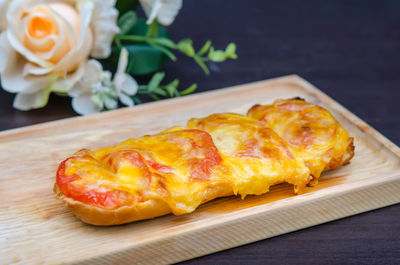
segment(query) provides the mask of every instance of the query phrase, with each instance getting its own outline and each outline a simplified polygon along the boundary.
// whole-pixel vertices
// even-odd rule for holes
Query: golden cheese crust
[[[130,139],[114,147],[101,148],[96,150],[81,150],[62,162],[58,168],[55,192],[79,218],[88,223],[98,225],[113,225],[151,218],[172,212],[176,215],[193,212],[200,204],[215,198],[232,195],[232,184],[223,176],[227,171],[210,135],[204,131],[188,129],[175,129],[150,136],[146,136],[135,139]]]
[[[324,171],[337,168],[349,162],[354,154],[354,147],[353,140],[346,131],[332,115],[326,109],[300,99],[292,99],[276,100],[272,105],[254,105],[248,112],[248,116],[260,121],[267,127],[272,129],[290,145],[291,149],[298,157],[302,159],[311,172],[313,179],[310,183],[311,186],[316,185],[321,174]]]
[[[287,182],[294,185],[296,193],[301,192],[310,179],[310,174],[308,168],[290,152],[288,145],[272,130],[264,126],[256,120],[242,115],[230,113],[223,114],[214,114],[208,117],[201,119],[191,119],[188,123],[188,128],[196,128],[210,133],[216,146],[217,147],[224,162],[231,171],[227,176],[232,181],[235,194],[240,194],[243,198],[249,194],[253,194],[257,195],[268,192],[270,186],[278,183]]]
[[[269,106],[254,106],[246,116],[232,113],[216,114],[200,119],[191,119],[185,127],[174,127],[159,133],[125,141],[115,146],[92,150],[82,149],[59,164],[54,189],[56,196],[64,202],[78,218],[87,223],[95,225],[115,225],[152,218],[170,213],[178,215],[192,212],[201,204],[218,197],[236,195],[261,194],[267,192],[271,185],[286,182],[294,185],[295,193],[301,192],[314,176],[314,185],[322,171],[335,168],[349,161],[353,155],[353,140],[334,118],[324,109],[300,100],[280,100]]]

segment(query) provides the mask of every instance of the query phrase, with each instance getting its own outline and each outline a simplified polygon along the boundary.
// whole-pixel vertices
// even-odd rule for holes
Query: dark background
[[[309,81],[374,127],[395,143],[400,146],[400,38],[400,1],[313,0],[285,1],[216,0],[186,1],[179,15],[169,30],[173,39],[192,38],[197,48],[210,38],[217,48],[224,48],[227,43],[234,41],[238,47],[239,59],[219,64],[210,64],[211,76],[205,76],[199,67],[189,59],[180,56],[177,63],[168,63],[165,70],[169,79],[180,78],[182,86],[198,83],[198,92],[295,73]],[[400,204],[284,235],[189,261],[184,264],[386,264],[400,264]],[[48,106],[40,110],[21,112],[12,109],[13,95],[0,90],[0,129],[3,130],[76,115],[71,108],[69,99],[52,96]]]

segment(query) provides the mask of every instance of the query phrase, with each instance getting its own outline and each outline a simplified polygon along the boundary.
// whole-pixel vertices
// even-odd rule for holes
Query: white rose
[[[156,18],[160,24],[167,26],[173,22],[175,18],[182,6],[182,0],[139,0],[147,17],[148,17],[147,24],[151,24]]]
[[[65,94],[84,74],[84,67],[90,53],[102,58],[106,57],[109,52],[105,46],[110,44],[116,32],[116,10],[108,5],[115,1],[106,1],[106,5],[99,0],[56,0],[52,1],[40,0],[12,0],[6,7],[6,22],[5,29],[0,35],[0,70],[2,87],[9,92],[18,93],[14,101],[14,107],[21,110],[26,110],[42,107],[47,104],[49,94],[53,92]],[[111,33],[107,34],[107,29],[100,30],[96,27],[98,20],[104,18],[105,6],[111,14],[108,21],[111,26]],[[94,33],[108,35],[105,37],[98,36]],[[95,15],[96,11],[100,12]]]

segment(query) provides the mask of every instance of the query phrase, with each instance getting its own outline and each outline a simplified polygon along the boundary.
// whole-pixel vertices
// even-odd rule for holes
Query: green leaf
[[[149,27],[146,23],[146,20],[142,18],[138,18],[137,22],[135,25],[126,35],[135,35],[146,36]],[[171,39],[169,37],[169,35],[165,27],[158,25],[157,33],[158,31],[158,37]]]
[[[158,72],[154,74],[150,81],[148,85],[148,91],[152,92],[156,90],[156,88],[158,88],[161,82],[164,78],[165,77],[165,73],[163,72]]]
[[[172,61],[176,61],[176,57],[169,49],[159,45],[152,43],[150,43],[151,46],[162,52],[169,57]]]
[[[116,43],[120,42],[121,46],[116,45],[112,47],[112,55],[108,58],[101,61],[107,70],[115,71],[118,64],[119,53],[122,47],[124,47],[128,50],[129,56],[129,61],[127,69],[127,72],[132,75],[144,75],[156,72],[162,68],[168,60],[168,57],[161,51],[143,42],[148,26],[143,18],[138,18],[136,23],[125,35],[119,37],[128,37],[131,35],[142,36],[141,40],[136,41],[134,40],[125,41],[121,38],[118,42],[118,34],[116,37]],[[162,38],[169,39],[169,35],[166,29],[162,26],[158,26],[158,36]]]
[[[210,73],[210,72],[208,68],[203,61],[201,57],[197,56],[194,56],[193,58],[195,61],[202,69],[205,73],[207,75],[211,74]]]
[[[226,57],[228,58],[235,59],[237,58],[236,51],[236,44],[234,43],[229,43],[226,48],[225,51]]]
[[[158,33],[158,23],[157,19],[154,19],[150,26],[148,28],[146,34],[147,37],[157,37]]]
[[[122,46],[128,50],[129,56],[129,62],[127,69],[127,73],[134,75],[144,75],[156,72],[162,68],[168,60],[168,58],[164,52],[149,45],[145,43],[125,43],[122,41]],[[139,18],[136,23],[135,26],[128,31],[125,36],[130,35],[134,35],[145,36],[148,30],[148,26],[143,18]],[[169,39],[169,35],[167,31],[164,27],[158,25],[158,37],[165,39]],[[119,49],[111,57],[116,57],[113,63],[115,64],[110,63],[110,65],[117,65]]]
[[[174,97],[172,96],[176,95],[176,91],[179,84],[179,80],[177,79],[174,80],[170,83],[165,86],[165,89],[168,93],[170,97]]]
[[[124,14],[118,19],[118,26],[120,29],[120,35],[123,35],[127,33],[134,27],[137,22],[137,16],[135,11],[129,11]]]
[[[159,70],[164,66],[168,59],[168,57],[162,52],[146,44],[136,43],[131,44],[125,44],[123,45],[127,50],[129,54],[129,62],[127,68],[127,73],[134,75],[142,75],[149,74],[155,72]],[[115,59],[118,60],[118,57]]]
[[[149,96],[149,97],[156,101],[160,100],[160,98],[156,95],[151,93],[147,95]]]
[[[167,97],[168,93],[167,95],[167,92],[158,87],[153,90],[154,93],[164,97]]]
[[[214,54],[214,47],[210,47],[208,54],[207,58],[208,56],[208,58],[212,58]]]
[[[137,94],[143,94],[141,95],[145,94],[148,94],[149,92],[147,88],[147,87],[146,85],[146,89],[139,90],[138,89]]]
[[[216,52],[215,50],[210,58],[210,56],[208,57],[211,61],[216,62],[222,62],[226,60],[226,55],[224,51],[220,50],[216,50]]]
[[[142,104],[142,102],[137,96],[133,96],[132,98],[134,102],[136,105],[141,104]]]
[[[202,55],[203,55],[208,51],[211,46],[211,44],[212,44],[210,40],[208,40],[198,52],[197,55],[201,56]]]
[[[177,44],[177,48],[182,52],[187,55],[187,56],[192,57],[195,53],[192,43],[192,40],[190,39],[183,39]]]
[[[115,42],[117,46],[118,49],[122,49],[122,45],[120,39],[119,40],[118,36],[115,37]]]
[[[192,93],[196,90],[197,86],[197,84],[192,84],[191,86],[184,90],[180,92],[180,95],[184,96],[185,95],[191,94]]]
[[[160,38],[155,39],[155,43],[158,44],[165,46],[172,49],[176,48],[176,45],[171,39],[167,38],[162,38],[158,37]]]
[[[132,10],[136,10],[138,2],[138,0],[117,0],[115,8],[119,11],[119,14],[120,16],[125,13]]]

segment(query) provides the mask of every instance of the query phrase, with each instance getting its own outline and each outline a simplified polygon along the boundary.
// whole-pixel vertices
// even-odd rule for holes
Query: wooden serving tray
[[[51,263],[84,263],[90,261],[96,264],[156,264],[177,262],[248,243],[400,202],[400,149],[368,125],[330,98],[298,76],[288,76],[210,92],[122,109],[89,116],[68,119],[0,132],[0,263],[32,263],[36,264]],[[324,173],[317,187],[307,188],[305,194],[294,196],[292,185],[275,185],[269,193],[259,196],[248,196],[244,201],[237,197],[230,197],[214,200],[202,206],[193,213],[180,216],[169,215],[149,220],[113,227],[96,227],[82,223],[60,201],[56,200],[52,190],[58,163],[77,150],[83,148],[95,148],[117,144],[126,139],[160,131],[174,125],[184,125],[190,117],[202,117],[212,113],[225,112],[245,113],[254,103],[267,104],[279,98],[291,98],[298,96],[328,108],[355,139],[356,152],[351,164],[338,169]]]

